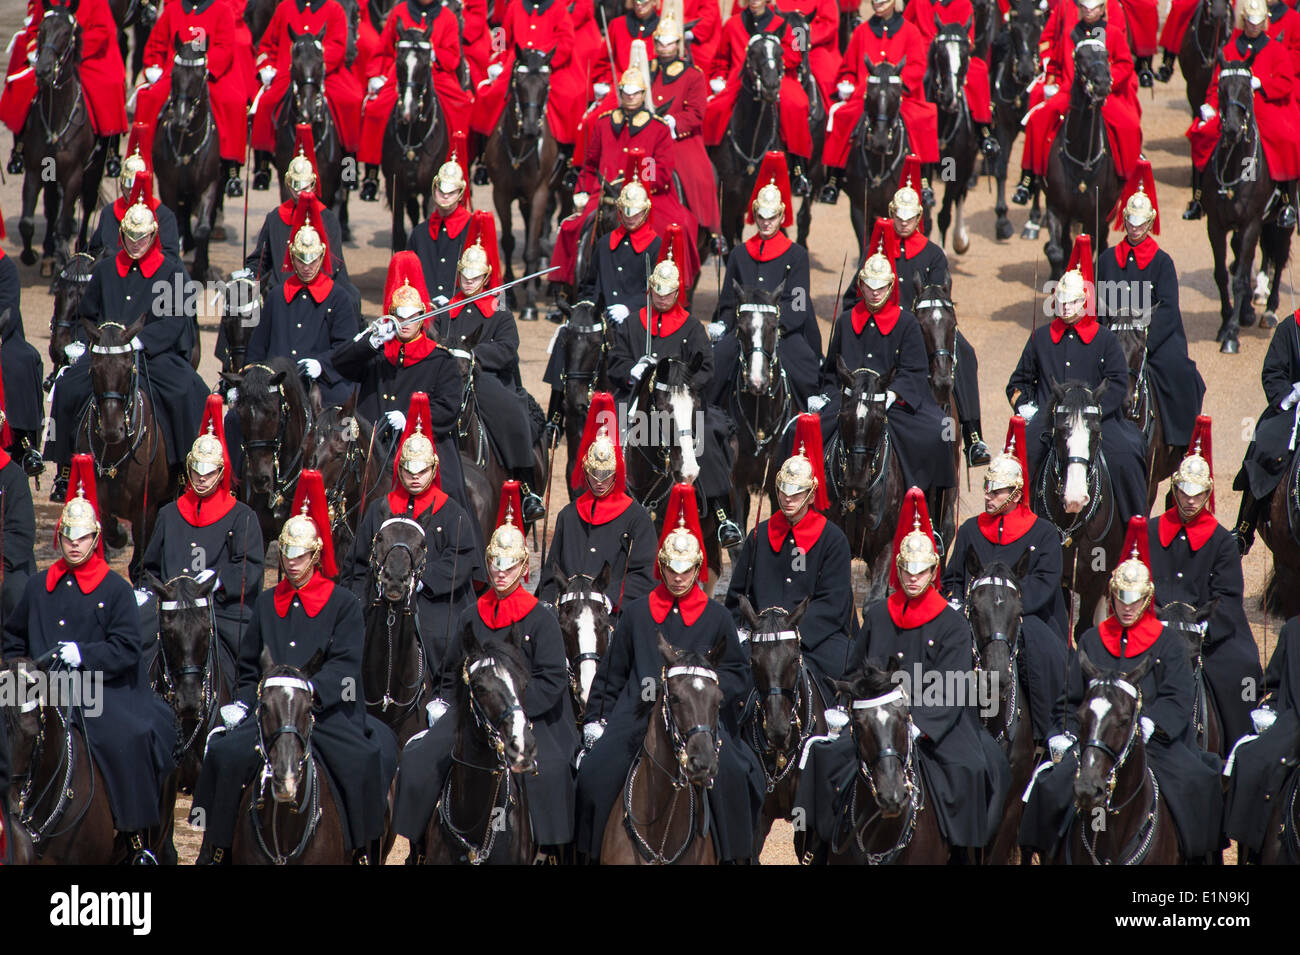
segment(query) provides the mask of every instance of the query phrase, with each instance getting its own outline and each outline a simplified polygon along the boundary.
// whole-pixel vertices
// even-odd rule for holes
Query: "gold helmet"
[[[684,573],[700,568],[703,562],[704,556],[698,539],[687,526],[684,517],[679,517],[678,524],[665,536],[658,553],[658,562],[675,573]]]
[[[625,216],[630,218],[649,210],[651,203],[650,198],[643,184],[639,181],[631,181],[622,187],[618,197],[617,203],[620,210]]]
[[[324,251],[324,245],[317,230],[311,224],[304,224],[298,230],[294,236],[290,246],[290,251],[293,258],[305,265],[309,265],[321,257]]]
[[[639,91],[647,94],[651,88],[648,53],[646,47],[646,41],[641,39],[633,39],[630,45],[628,55],[628,66],[621,76],[619,82],[619,88],[621,93],[633,93]]]
[[[285,185],[296,194],[306,190],[315,190],[317,181],[315,168],[302,150],[290,160],[284,175]]]
[[[994,458],[988,467],[985,478],[985,486],[988,490],[993,491],[1009,488],[1017,490],[1022,490],[1024,486],[1024,476],[1019,458],[1016,455],[1014,448],[1009,447]]]
[[[187,468],[202,476],[213,473],[224,467],[225,451],[220,440],[214,434],[210,424],[208,432],[200,435],[193,443],[186,460]]]
[[[491,262],[480,238],[472,245],[466,247],[458,262],[458,270],[463,277],[472,280],[488,275],[491,271]]]
[[[1199,415],[1195,422],[1188,452],[1172,476],[1172,483],[1190,497],[1213,491],[1214,483],[1212,475],[1211,420],[1208,415]],[[1206,504],[1212,507],[1212,498]]]
[[[650,288],[656,295],[669,295],[677,292],[680,287],[680,271],[670,255],[655,266],[650,278]]]
[[[1137,189],[1125,204],[1124,211],[1126,220],[1135,227],[1146,225],[1154,220],[1157,213],[1151,199],[1146,193],[1140,182]]]
[[[639,92],[646,93],[646,84],[640,69],[631,66],[621,76],[619,82],[619,91],[628,94]]]
[[[790,496],[793,496],[816,490],[819,482],[812,460],[807,456],[805,447],[801,442],[796,451],[783,462],[776,476],[776,487],[778,491]]]
[[[753,212],[757,216],[767,219],[783,215],[785,211],[785,204],[781,190],[774,179],[758,190],[753,205]]]
[[[1266,23],[1269,17],[1269,13],[1267,0],[1243,0],[1240,8],[1244,20],[1256,24]]]
[[[668,3],[665,3],[665,9],[653,34],[654,40],[665,45],[678,43],[684,39],[684,32],[681,22],[675,14],[668,11]]]
[[[911,574],[918,574],[937,566],[939,559],[933,538],[923,530],[919,510],[913,515],[913,529],[904,536],[900,544],[896,562],[897,570]]]
[[[123,195],[129,194],[131,190],[137,174],[147,172],[147,164],[137,145],[136,150],[126,157],[122,162],[119,180],[119,185]]]
[[[921,199],[916,190],[909,186],[903,186],[895,192],[889,204],[890,214],[904,220],[915,218],[923,213]]]
[[[504,521],[494,532],[486,548],[486,554],[490,569],[502,571],[508,570],[526,561],[528,557],[527,546],[523,531],[515,523],[514,504],[507,505]]]
[[[1071,269],[1062,276],[1057,285],[1055,294],[1058,304],[1062,305],[1073,302],[1086,299],[1087,295],[1086,282],[1082,273],[1079,269]]]
[[[895,278],[893,269],[887,257],[882,252],[878,251],[868,258],[859,273],[859,281],[874,290],[886,288],[893,284]]]
[[[430,438],[423,433],[421,424],[417,422],[414,431],[403,442],[400,455],[401,466],[413,475],[432,467],[436,476],[439,461],[435,448]]]
[[[390,303],[390,307],[395,315],[399,317],[406,317],[420,313],[425,306],[420,292],[406,280],[393,293]],[[415,309],[407,315],[402,315],[401,311],[409,309]]]
[[[583,459],[583,467],[590,483],[601,484],[609,479],[617,472],[617,448],[606,427],[601,424]]]
[[[323,546],[316,524],[308,514],[308,508],[305,502],[301,513],[291,516],[284,524],[278,539],[281,557],[294,559],[308,552],[312,553],[314,559],[319,559]]]
[[[448,194],[461,194],[467,186],[461,166],[454,155],[439,167],[436,177],[435,185],[441,191]]]
[[[127,209],[122,218],[120,227],[123,235],[128,239],[134,242],[148,238],[154,234],[159,227],[154,213],[144,201],[138,201]]]
[[[1110,583],[1110,592],[1113,598],[1122,603],[1129,605],[1145,599],[1150,600],[1154,593],[1154,587],[1149,569],[1135,550],[1132,556],[1119,564],[1112,575]]]
[[[1078,0],[1079,4],[1083,7],[1088,9],[1092,9],[1102,5],[1107,1],[1105,0]]]
[[[85,498],[84,487],[79,485],[75,496],[65,504],[60,516],[60,534],[70,540],[76,540],[99,532],[101,527],[95,508],[91,502]]]

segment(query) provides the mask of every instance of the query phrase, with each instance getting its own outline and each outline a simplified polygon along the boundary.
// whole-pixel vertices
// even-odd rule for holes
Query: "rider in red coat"
[[[705,119],[705,143],[711,146],[720,144],[725,135],[742,85],[742,75],[751,38],[762,33],[769,33],[780,38],[783,53],[784,73],[779,95],[781,132],[785,148],[794,158],[791,179],[793,195],[806,196],[810,188],[804,170],[811,163],[812,139],[809,123],[809,101],[795,74],[801,59],[787,21],[768,5],[768,0],[748,0],[746,9],[724,23],[720,46],[709,71],[711,87],[715,94],[708,104]]]
[[[487,9],[487,0],[464,0],[460,17],[462,25],[461,38],[462,53],[467,65],[470,79],[471,88],[475,88],[487,78],[487,69],[493,53],[494,37],[489,27]]]
[[[827,182],[819,198],[822,202],[834,203],[840,194],[838,181],[848,160],[852,135],[862,114],[870,63],[888,62],[895,65],[906,60],[902,74],[901,114],[912,152],[924,163],[938,163],[937,106],[925,99],[923,83],[927,60],[927,43],[920,31],[896,11],[893,0],[873,0],[871,16],[855,30],[845,51],[837,78],[837,102],[830,108],[823,157],[827,170]]]
[[[833,91],[841,60],[841,54],[838,47],[839,11],[837,0],[773,0],[773,7],[781,14],[791,13],[800,15],[809,25],[809,37],[804,40],[804,46],[795,48],[808,50],[810,69],[826,104],[834,102]],[[735,16],[745,8],[740,0],[733,0],[731,16]]]
[[[1276,184],[1281,205],[1276,223],[1286,230],[1296,225],[1296,182],[1300,177],[1300,146],[1295,135],[1300,128],[1300,110],[1293,98],[1295,76],[1290,53],[1281,41],[1270,38],[1266,32],[1268,12],[1265,0],[1244,0],[1242,28],[1233,33],[1221,54],[1232,69],[1248,69],[1252,75],[1251,84],[1254,89],[1254,113],[1269,173]],[[1199,176],[1218,142],[1221,126],[1218,110],[1220,68],[1216,66],[1199,119],[1194,120],[1186,135],[1191,145],[1193,166]],[[1200,188],[1196,185],[1184,219],[1201,217]]]
[[[1043,101],[1027,113],[1021,179],[1011,200],[1017,204],[1027,204],[1040,177],[1045,175],[1052,145],[1069,109],[1074,71],[1074,51],[1079,44],[1104,39],[1110,62],[1112,87],[1100,110],[1106,126],[1110,151],[1119,179],[1126,180],[1133,174],[1141,151],[1140,111],[1137,107],[1134,69],[1123,11],[1117,0],[1078,0],[1077,14],[1070,14],[1064,2],[1054,13],[1060,26],[1044,66],[1049,82],[1041,85]],[[1053,25],[1050,19],[1043,37]],[[1058,76],[1060,84],[1050,82]]]
[[[251,140],[253,148],[260,153],[253,189],[268,189],[270,184],[269,155],[274,151],[276,134],[275,115],[290,89],[291,78],[293,34],[311,33],[322,36],[325,75],[325,95],[330,106],[344,152],[356,152],[360,132],[361,108],[361,88],[344,64],[348,27],[346,14],[337,0],[281,0],[261,40],[256,63],[263,86],[253,119]]]
[[[607,31],[608,45],[602,47],[600,60],[591,66],[596,99],[602,99],[609,95],[615,78],[621,76],[630,66],[631,40],[642,39],[649,46],[659,22],[659,0],[633,0],[627,13],[608,22],[607,29],[599,9],[595,11],[594,18],[597,28]],[[611,64],[608,52],[612,49],[614,59]]]
[[[38,33],[44,17],[52,10],[64,10],[74,18],[80,27],[81,58],[77,72],[87,107],[91,127],[107,152],[106,174],[115,179],[120,172],[118,145],[120,134],[128,129],[125,101],[125,71],[118,44],[116,24],[107,0],[45,0],[41,2],[29,2],[30,23],[14,41],[15,52],[0,100],[0,120],[14,133],[15,146],[8,169],[11,174],[21,174],[23,167],[18,144],[37,90],[34,68]],[[26,50],[26,64],[17,70],[18,52]]]
[[[165,6],[148,38],[143,55],[145,86],[137,92],[135,119],[156,126],[159,114],[169,97],[172,67],[178,57],[192,58],[205,53],[212,113],[217,128],[221,156],[226,172],[226,191],[230,197],[243,195],[240,174],[246,150],[247,96],[243,78],[235,68],[235,24],[225,0],[178,0]],[[176,54],[177,40],[195,52]]]
[[[370,61],[379,54],[381,44],[380,40],[385,22],[386,14],[380,6],[381,0],[367,0],[359,18],[356,40],[356,55],[350,69],[359,84],[364,86],[372,72]]]
[[[941,25],[965,24],[972,46],[964,89],[971,120],[980,126],[981,148],[990,157],[995,156],[999,148],[992,129],[991,92],[987,56],[983,56],[974,48],[975,40],[974,10],[971,0],[915,0],[905,8],[903,16],[914,24],[925,39],[927,53]]]
[[[703,71],[706,71],[716,55],[722,34],[723,22],[716,0],[685,0],[683,14],[683,24],[686,28],[686,38],[692,62]]]
[[[468,131],[472,97],[461,85],[459,74],[462,52],[458,21],[451,9],[429,0],[405,0],[390,11],[380,43],[380,51],[371,61],[362,127],[362,140],[357,152],[358,160],[368,164],[359,197],[366,201],[376,201],[378,196],[378,176],[386,127],[397,100],[396,77],[396,55],[399,30],[418,29],[428,33],[432,47],[432,82],[451,134]]]

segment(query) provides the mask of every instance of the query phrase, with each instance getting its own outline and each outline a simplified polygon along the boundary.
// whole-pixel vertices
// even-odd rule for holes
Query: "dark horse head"
[[[89,370],[93,394],[93,415],[97,423],[96,430],[100,438],[109,446],[119,444],[132,437],[142,409],[136,406],[142,400],[138,377],[138,363],[132,343],[144,326],[145,319],[143,315],[128,327],[111,321],[96,325],[89,318],[83,318],[83,325],[92,343]]]
[[[537,746],[532,726],[523,708],[530,669],[522,650],[523,638],[516,625],[511,627],[506,641],[483,645],[477,639],[471,623],[466,623],[461,635],[465,656],[461,672],[460,696],[461,730],[462,735],[472,727],[510,770],[517,773],[530,772],[536,768]]]
[[[1140,682],[1155,660],[1150,654],[1132,671],[1102,671],[1090,661],[1085,651],[1080,650],[1078,658],[1082,675],[1088,682],[1088,688],[1078,712],[1080,726],[1078,768],[1074,784],[1075,804],[1085,819],[1091,820],[1098,809],[1109,811],[1118,772],[1135,748],[1142,746],[1139,724],[1141,708]]]
[[[258,689],[256,720],[259,734],[259,748],[264,760],[264,776],[269,775],[274,801],[281,804],[297,803],[299,787],[307,777],[309,761],[313,758],[311,741],[315,720],[313,705],[315,693],[311,680],[318,672],[324,659],[323,651],[318,649],[303,668],[275,664],[264,647],[262,654],[262,676]]]
[[[1038,47],[1046,19],[1046,12],[1037,0],[1016,0],[1009,9],[1004,26],[1008,39],[1008,48],[1005,61],[1010,69],[1013,85],[1018,89],[1026,88],[1039,71],[1040,59]]]
[[[779,36],[769,33],[759,33],[750,37],[747,46],[742,84],[753,92],[755,98],[769,104],[778,103],[784,72],[783,51]]]
[[[31,795],[34,775],[39,768],[43,738],[47,735],[45,726],[47,701],[42,690],[47,684],[46,674],[31,660],[23,657],[9,657],[0,668],[0,677],[9,690],[0,702],[4,717],[3,731],[7,736],[10,780],[15,784],[8,788],[8,812],[4,815],[16,822],[20,819],[19,803]],[[52,746],[55,726],[49,728]]]
[[[541,136],[551,81],[551,61],[555,50],[544,51],[516,46],[515,63],[510,82],[510,100],[514,126],[510,133],[513,138],[534,139]]]
[[[567,318],[560,332],[561,340],[556,343],[563,348],[563,365],[560,375],[565,398],[565,420],[580,434],[588,414],[592,395],[595,391],[609,390],[608,376],[608,353],[609,349],[608,326],[603,313],[597,310],[593,302],[584,299],[571,306],[562,300],[556,303]]]
[[[982,680],[985,674],[995,674],[999,706],[997,712],[988,716],[1003,725],[1012,718],[1010,694],[1016,677],[1014,670],[1018,653],[1023,607],[1020,582],[1028,571],[1031,552],[1027,548],[1013,568],[999,560],[983,566],[973,549],[967,552],[965,574],[969,582],[964,598],[966,614],[972,631],[977,669]]]
[[[171,706],[186,732],[203,723],[212,712],[219,685],[218,659],[212,595],[220,579],[213,573],[205,582],[183,574],[164,583],[145,572],[142,585],[157,596],[159,616],[159,646],[154,683],[156,689]]]
[[[54,304],[50,327],[50,339],[48,351],[53,373],[63,366],[70,364],[82,353],[86,337],[82,332],[79,309],[81,300],[88,286],[97,260],[86,252],[76,252],[53,278],[50,291],[54,298]],[[66,349],[75,342],[78,346],[70,356]]]
[[[1066,514],[1080,514],[1092,500],[1092,484],[1101,448],[1101,409],[1099,402],[1109,383],[1105,380],[1093,391],[1078,380],[1052,384],[1052,444],[1058,468],[1063,461],[1065,466],[1064,479],[1061,485],[1061,506]]]
[[[67,82],[76,78],[82,50],[82,34],[80,26],[74,16],[66,7],[53,6],[44,15],[38,30],[37,43],[37,60],[34,67],[34,74],[38,87],[45,90],[63,87]]]
[[[770,748],[776,751],[777,771],[784,770],[791,751],[797,746],[805,729],[803,711],[810,707],[806,698],[809,688],[805,686],[799,627],[810,600],[806,597],[792,612],[780,607],[770,607],[758,613],[743,594],[738,601],[741,616],[749,632],[750,661],[756,693],[759,724]]]
[[[585,707],[599,662],[605,654],[613,628],[613,610],[606,594],[611,580],[611,569],[607,561],[595,578],[582,574],[569,577],[556,570],[556,613],[564,640],[571,687],[576,705],[581,713]]]
[[[927,76],[932,89],[932,99],[944,113],[958,113],[963,105],[965,81],[969,68],[971,54],[970,23],[945,23],[935,14],[936,33],[929,47]]]
[[[644,443],[651,446],[648,453],[662,461],[662,470],[671,475],[673,482],[694,483],[700,473],[700,452],[703,435],[704,398],[692,380],[703,364],[703,355],[695,354],[689,364],[673,357],[661,358],[646,377],[638,394],[647,394],[647,401],[638,403],[638,408],[644,407],[649,424]],[[633,436],[629,436],[629,445],[634,444]],[[630,430],[635,423],[629,422]]]
[[[885,670],[874,661],[868,661],[861,670],[834,684],[838,692],[851,700],[851,724],[861,774],[865,776],[882,816],[895,819],[906,811],[912,800],[916,785],[917,769],[912,747],[911,719],[905,692],[893,676],[898,667],[898,661],[891,657]]]
[[[680,765],[691,785],[709,788],[717,774],[721,742],[718,731],[718,722],[723,696],[716,668],[724,656],[726,644],[722,636],[706,654],[676,649],[659,633],[658,643],[664,667],[661,690],[670,740]]]
[[[837,369],[842,391],[842,398],[838,423],[843,455],[839,473],[832,478],[848,496],[862,496],[877,475],[878,460],[887,435],[886,393],[893,373],[883,375],[871,368],[862,368],[850,371],[840,356],[837,360]]]
[[[298,33],[290,26],[289,31],[291,39],[291,85],[295,114],[299,122],[314,124],[325,121],[327,109],[325,95],[325,63],[323,45],[326,31],[323,27],[319,33],[304,32]]]
[[[1189,658],[1194,670],[1200,664],[1209,620],[1214,616],[1220,598],[1215,598],[1200,609],[1184,602],[1170,602],[1160,607],[1157,612],[1157,616],[1165,625],[1167,629],[1175,630],[1182,634],[1187,642]]]
[[[1149,328],[1149,317],[1131,315],[1129,309],[1124,309],[1122,313],[1107,322],[1108,327],[1115,333],[1125,357],[1129,373],[1123,409],[1126,416],[1132,416],[1142,402],[1141,391],[1146,373],[1147,343]]]
[[[955,349],[957,322],[954,305],[951,298],[951,277],[945,274],[944,283],[926,285],[918,272],[914,279],[915,295],[912,309],[921,328],[929,360],[929,380],[936,400],[941,407],[946,406],[953,394],[957,361]]]
[[[354,519],[368,501],[388,492],[392,484],[377,463],[382,455],[373,453],[373,426],[355,411],[357,397],[354,391],[341,406],[317,407],[318,392],[312,391],[313,422],[304,457],[304,467],[321,472],[335,529],[336,553],[351,545],[351,529],[358,523]]]
[[[737,301],[734,330],[739,342],[739,358],[737,370],[741,388],[746,393],[757,396],[768,395],[773,391],[778,380],[778,346],[780,335],[780,304],[785,288],[784,280],[774,289],[747,288],[732,279]]]
[[[428,118],[435,98],[431,77],[432,45],[430,36],[432,29],[432,23],[427,31],[416,28],[398,28],[395,59],[397,100],[394,112],[398,124],[405,127]]]
[[[1104,30],[1094,30],[1074,46],[1075,80],[1072,87],[1076,99],[1082,95],[1083,102],[1093,106],[1100,106],[1112,90],[1112,77]]]
[[[244,367],[248,341],[252,330],[260,319],[260,289],[252,271],[240,269],[232,274],[224,289],[220,332],[225,351],[222,370],[232,372]]]
[[[1221,138],[1223,142],[1232,145],[1252,140],[1255,127],[1253,91],[1251,84],[1253,76],[1251,68],[1254,57],[1243,63],[1228,63],[1220,50],[1217,56],[1219,68],[1219,110],[1221,125]]]
[[[424,529],[418,522],[406,517],[399,516],[383,521],[376,533],[370,546],[370,579],[376,602],[382,601],[390,605],[410,605],[424,570],[427,556],[427,544]]]
[[[247,366],[239,372],[222,372],[222,379],[229,386],[238,388],[239,394],[235,407],[240,423],[243,469],[241,496],[246,502],[249,494],[274,495],[290,498],[303,457],[311,451],[303,446],[308,400],[299,376],[288,359],[276,357],[270,365],[256,364]],[[283,452],[297,460],[298,467],[291,467],[281,460]]]
[[[170,111],[172,121],[178,129],[187,129],[196,118],[206,115],[209,107],[208,68],[206,49],[206,37],[191,41],[183,41],[179,35],[173,37],[174,51],[174,63],[170,79],[170,92],[166,110]]]
[[[901,119],[901,105],[903,93],[902,72],[906,63],[905,56],[896,64],[883,61],[873,64],[868,57],[865,62],[869,72],[866,81],[866,91],[864,95],[863,121],[865,128],[864,146],[867,152],[876,155],[888,155],[900,146],[899,137],[903,135]]]

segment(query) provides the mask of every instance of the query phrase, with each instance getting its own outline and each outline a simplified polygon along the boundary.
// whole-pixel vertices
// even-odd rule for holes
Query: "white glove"
[[[885,406],[887,412],[897,400],[897,396],[896,392],[892,390],[888,390],[886,393],[886,401]]]
[[[675,140],[677,138],[676,129],[676,120],[674,116],[670,114],[663,117],[666,122],[669,126],[671,135]]]
[[[400,432],[405,429],[406,419],[405,414],[399,410],[389,410],[385,415],[388,424],[395,430]]]
[[[383,316],[373,325],[369,340],[370,345],[376,349],[381,348],[383,344],[396,337],[396,321],[389,316]]]
[[[716,77],[710,80],[710,88],[715,95],[720,93],[726,88],[726,82],[725,78],[720,77]]]
[[[503,72],[504,68],[501,63],[491,63],[487,68],[487,74],[490,80],[495,80]]]
[[[828,735],[834,737],[838,737],[844,728],[849,722],[849,714],[841,707],[835,707],[824,710],[824,716],[828,730]]]
[[[74,341],[65,346],[64,351],[69,363],[74,363],[86,352],[86,344]]]
[[[1036,413],[1038,409],[1037,405],[1031,402],[1027,402],[1017,407],[1017,413],[1028,422]]]
[[[144,75],[147,82],[151,85],[156,83],[160,78],[162,74],[161,68],[157,66],[149,66],[144,69]]]
[[[1252,76],[1251,82],[1251,86],[1252,90],[1260,90],[1262,85],[1258,77]]]
[[[426,711],[428,724],[430,728],[449,710],[449,705],[444,699],[434,699],[427,704]]]
[[[321,364],[317,359],[311,358],[305,358],[298,361],[298,365],[299,371],[303,373],[312,380],[319,378],[322,372],[322,368]]]
[[[808,400],[808,411],[814,413],[819,413],[829,402],[829,398],[821,394],[812,395]]]
[[[131,346],[134,351],[144,351],[144,345],[138,336],[132,339],[130,343]]]
[[[212,568],[207,568],[197,574],[195,580],[201,585],[205,583],[217,574]],[[222,588],[219,578],[213,592]]]
[[[836,87],[837,94],[841,100],[847,100],[851,95],[855,88],[854,84],[846,80],[838,83]]]
[[[1073,746],[1075,742],[1075,737],[1067,733],[1054,735],[1048,739],[1048,747],[1051,760],[1054,764],[1060,763],[1064,756]]]
[[[963,612],[963,602],[958,598],[954,597],[948,601],[948,605],[954,610],[958,612]]]
[[[1214,107],[1207,103],[1203,103],[1200,107],[1200,115],[1203,122],[1208,122],[1213,119],[1216,114],[1216,111]]]
[[[38,54],[34,51],[28,53],[27,57],[29,64],[34,66],[38,59]]]
[[[1155,729],[1154,721],[1149,717],[1143,715],[1140,719],[1140,726],[1144,743],[1149,741]]]
[[[687,42],[693,42],[694,38],[693,31],[688,29],[685,33],[684,37]]]
[[[227,393],[227,403],[233,408],[239,397],[238,387],[231,387]]]
[[[1289,410],[1297,404],[1300,400],[1300,382],[1293,383],[1291,392],[1284,398],[1280,404],[1281,410]]]
[[[368,91],[371,95],[376,93],[386,84],[387,77],[383,75],[370,77],[368,81]]]
[[[914,742],[924,734],[915,723],[909,723],[909,730],[912,742]]]
[[[649,356],[642,356],[636,363],[631,370],[630,377],[633,381],[639,381],[647,367],[651,364],[652,360]]]
[[[436,308],[441,308],[449,304],[449,297],[442,295],[434,297],[431,301],[431,304]]]
[[[708,336],[711,342],[715,342],[719,341],[725,336],[727,329],[726,323],[720,321],[715,321],[707,324],[707,330]]]
[[[265,66],[259,72],[259,76],[264,87],[269,87],[277,74],[277,69],[273,66]]]
[[[220,706],[219,714],[226,728],[229,729],[239,724],[245,717],[247,713],[247,707],[242,701]]]
[[[593,91],[597,99],[602,99],[609,93],[611,88],[610,85],[602,82],[593,83]]]
[[[153,596],[151,591],[141,588],[134,591],[138,606],[144,606],[150,599]]]
[[[617,303],[606,308],[605,313],[607,320],[611,321],[617,324],[622,324],[628,317],[630,312],[627,306],[621,303]]]
[[[589,200],[589,194],[585,192],[579,192],[574,194],[574,202],[576,210],[580,212],[584,209]]]
[[[58,657],[68,666],[72,668],[76,668],[80,666],[82,661],[81,653],[77,644],[69,642],[61,642],[58,648]]]
[[[583,730],[583,745],[585,750],[590,750],[601,737],[606,729],[604,722],[592,722],[584,725]]]
[[[738,627],[737,630],[737,637],[739,642],[743,644],[748,642],[752,634],[750,630]]]
[[[1275,722],[1277,718],[1277,713],[1272,709],[1265,705],[1251,711],[1250,715],[1256,734],[1261,735],[1269,729]]]
[[[1043,90],[1045,99],[1049,99],[1055,95],[1059,90],[1059,86],[1056,84],[1045,84]]]

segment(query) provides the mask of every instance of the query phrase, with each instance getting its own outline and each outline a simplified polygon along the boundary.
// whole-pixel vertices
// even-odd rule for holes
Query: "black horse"
[[[56,274],[52,280],[50,290],[54,300],[48,351],[51,362],[51,371],[44,383],[45,390],[49,391],[60,370],[74,361],[85,349],[78,333],[82,326],[79,308],[81,300],[90,282],[94,268],[98,261],[86,252],[77,252]],[[67,350],[72,345],[72,354]]]
[[[1102,111],[1104,104],[1112,89],[1112,78],[1105,40],[1090,36],[1078,42],[1073,51],[1075,72],[1068,113],[1050,148],[1046,179],[1046,199],[1048,239],[1044,247],[1053,279],[1058,279],[1065,271],[1072,228],[1076,223],[1095,238],[1094,256],[1100,256],[1106,245],[1106,229],[1102,227],[1119,197],[1121,185],[1114,164]]]
[[[150,33],[157,21],[161,5],[150,0],[111,0],[110,6],[118,29],[118,42],[123,62],[130,67],[128,78],[133,78],[140,73],[144,65],[143,60],[144,50]]]
[[[174,37],[174,58],[169,97],[159,117],[153,143],[152,168],[157,171],[159,198],[162,204],[175,211],[179,225],[182,250],[195,249],[194,266],[190,273],[202,282],[217,277],[209,275],[209,242],[216,217],[218,197],[222,182],[220,148],[209,92],[206,40],[186,42]]]
[[[358,525],[369,504],[385,495],[392,489],[391,472],[384,468],[383,448],[375,449],[375,427],[355,411],[356,399],[355,391],[341,406],[319,407],[317,403],[318,390],[311,391],[312,407],[312,428],[305,442],[308,449],[305,468],[321,471],[331,523],[335,554],[345,554],[351,548]]]
[[[1186,96],[1192,115],[1196,116],[1206,97],[1219,54],[1232,32],[1232,4],[1227,0],[1201,0],[1184,35],[1178,55],[1178,61],[1186,83]],[[1167,79],[1163,66],[1160,78]]]
[[[845,190],[850,199],[850,215],[859,250],[864,248],[872,225],[878,217],[889,217],[889,204],[898,185],[905,158],[913,150],[902,116],[902,74],[906,61],[905,57],[896,64],[866,62],[869,71],[862,115],[852,135],[845,179]]]
[[[979,149],[979,142],[965,94],[965,86],[972,50],[968,23],[942,23],[936,18],[937,32],[929,48],[927,78],[927,97],[938,106],[938,134],[944,185],[943,201],[937,217],[941,247],[945,241],[949,225],[955,225],[952,248],[960,255],[969,249],[969,237],[964,218],[964,206]]]
[[[407,240],[404,217],[409,217],[413,227],[428,215],[434,176],[448,154],[450,135],[438,97],[433,86],[431,68],[433,55],[429,29],[400,28],[396,48],[396,84],[397,100],[384,134],[381,167],[384,176],[386,193],[392,213],[391,248],[395,252],[405,249]]]
[[[924,285],[918,274],[914,280],[916,291],[913,304],[914,313],[921,328],[929,360],[929,381],[932,393],[946,420],[956,422],[960,420],[960,410],[957,405],[955,389],[957,318],[951,296],[951,277],[946,275],[943,285]],[[960,492],[954,487],[943,492],[941,513],[934,516],[945,547],[954,541],[957,525],[956,514]],[[960,473],[961,459],[960,444],[949,442],[955,475]]]
[[[568,461],[570,468],[575,466],[593,394],[598,391],[609,391],[608,360],[610,345],[608,323],[592,302],[583,300],[572,305],[562,301],[556,303],[566,319],[558,334],[556,347],[562,347],[564,359],[559,375],[564,398],[563,408]],[[570,496],[576,496],[570,484]]]
[[[337,205],[344,240],[349,239],[346,222],[347,191],[343,182],[344,150],[325,94],[324,29],[317,34],[306,32],[299,34],[291,29],[291,80],[284,100],[278,104],[270,104],[275,110],[275,138],[274,163],[280,178],[282,199],[290,198],[283,180],[289,163],[295,156],[295,126],[300,123],[311,125],[318,172],[316,194],[327,208]]]
[[[555,576],[557,587],[556,612],[565,646],[570,687],[578,722],[581,727],[586,705],[599,663],[607,651],[614,626],[613,610],[606,594],[611,577],[611,568],[607,562],[595,577],[577,574],[570,578],[557,570]]]
[[[1194,684],[1192,721],[1197,746],[1202,750],[1226,758],[1234,742],[1224,738],[1223,721],[1218,705],[1204,671],[1204,649],[1208,622],[1214,614],[1219,598],[1214,598],[1205,606],[1198,608],[1183,602],[1171,602],[1158,608],[1157,615],[1167,629],[1181,633],[1186,641]]]
[[[1186,446],[1176,447],[1168,444],[1164,439],[1163,420],[1147,362],[1147,340],[1149,320],[1125,316],[1107,324],[1118,338],[1126,359],[1129,371],[1128,387],[1123,406],[1126,416],[1136,424],[1145,437],[1148,484],[1148,510],[1154,505],[1161,482],[1171,476],[1186,453]]]
[[[999,154],[993,165],[996,182],[996,238],[1000,240],[1010,239],[1014,230],[1007,213],[1006,186],[1009,158],[1028,107],[1030,85],[1039,71],[1040,61],[1038,47],[1047,14],[1036,0],[1015,0],[1007,12],[1004,29],[1005,41],[998,47],[991,73],[991,94],[995,133],[1000,147]],[[1032,239],[1037,237],[1041,214],[1039,190],[1034,189],[1032,205],[1022,238]]]

